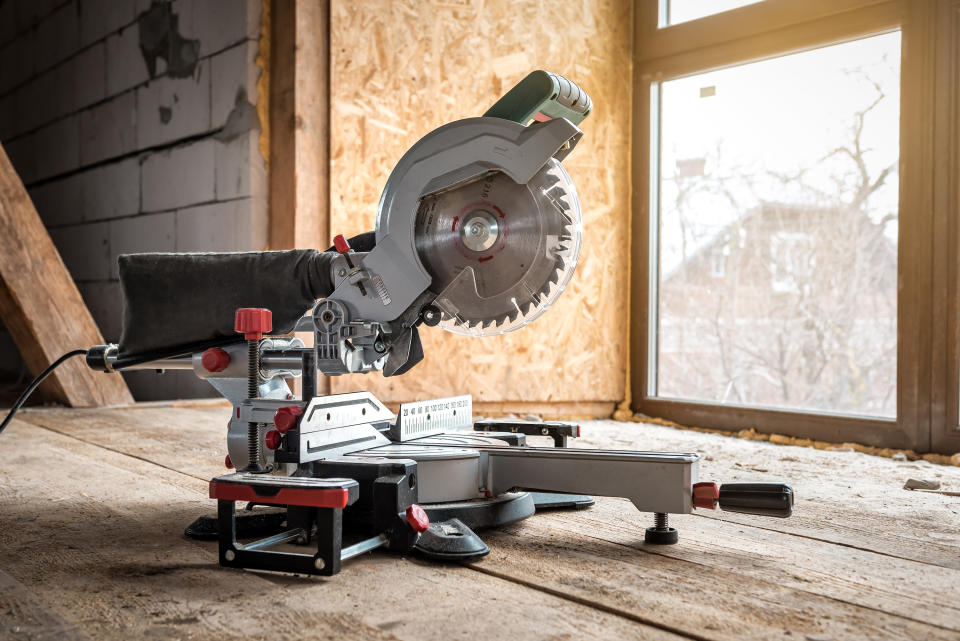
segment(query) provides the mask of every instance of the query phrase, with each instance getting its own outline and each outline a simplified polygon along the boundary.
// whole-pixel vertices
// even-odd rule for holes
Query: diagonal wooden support
[[[0,145],[0,314],[30,371],[36,376],[54,360],[67,351],[103,343],[103,338],[4,150]],[[91,371],[78,356],[66,362],[51,374],[45,385],[46,391],[57,400],[71,406],[100,406],[132,403],[133,399],[121,376]]]

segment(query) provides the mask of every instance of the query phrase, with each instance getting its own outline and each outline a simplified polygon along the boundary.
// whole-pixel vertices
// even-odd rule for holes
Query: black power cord
[[[52,363],[32,381],[18,398],[0,425],[0,433],[4,430],[17,412],[36,388],[43,382],[48,375],[69,358],[80,355],[85,355],[88,350],[84,349],[78,349],[66,353]]]

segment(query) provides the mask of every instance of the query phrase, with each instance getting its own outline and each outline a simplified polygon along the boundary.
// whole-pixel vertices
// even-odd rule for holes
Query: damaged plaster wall
[[[150,251],[223,251],[264,249],[267,235],[266,174],[259,143],[257,50],[260,36],[261,0],[0,0],[0,138],[107,341],[118,340],[122,313],[115,257],[122,253]],[[189,373],[142,373],[127,374],[133,394],[141,400],[214,395],[212,389]],[[23,385],[23,365],[5,329],[0,334],[0,385]]]

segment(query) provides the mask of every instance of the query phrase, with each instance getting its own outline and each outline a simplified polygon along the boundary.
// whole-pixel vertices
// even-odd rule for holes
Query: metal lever
[[[341,234],[334,237],[334,246],[339,254],[343,256],[350,270],[350,275],[358,271],[357,267],[354,263],[351,256],[352,250],[347,239]],[[366,291],[362,282],[358,281],[355,284],[362,296],[366,296]]]
[[[756,515],[785,518],[791,516],[794,500],[794,494],[791,486],[783,483],[763,482],[759,483],[726,483],[721,486],[719,492],[719,507],[725,511],[744,513]]]

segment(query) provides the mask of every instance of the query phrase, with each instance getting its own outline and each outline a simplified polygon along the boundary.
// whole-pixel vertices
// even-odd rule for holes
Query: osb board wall
[[[542,68],[565,75],[584,87],[594,100],[594,113],[581,125],[586,135],[564,164],[578,188],[584,215],[584,245],[574,280],[556,305],[533,324],[502,337],[466,338],[437,329],[421,328],[426,359],[402,377],[384,378],[378,374],[334,379],[333,392],[370,389],[387,403],[470,392],[476,401],[619,401],[625,394],[629,183],[631,12],[628,0],[513,0],[464,0],[448,2],[369,0],[361,2],[333,0],[331,10],[331,233],[353,234],[373,229],[378,198],[391,169],[404,152],[422,136],[450,120],[481,115],[492,102],[531,70]]]

